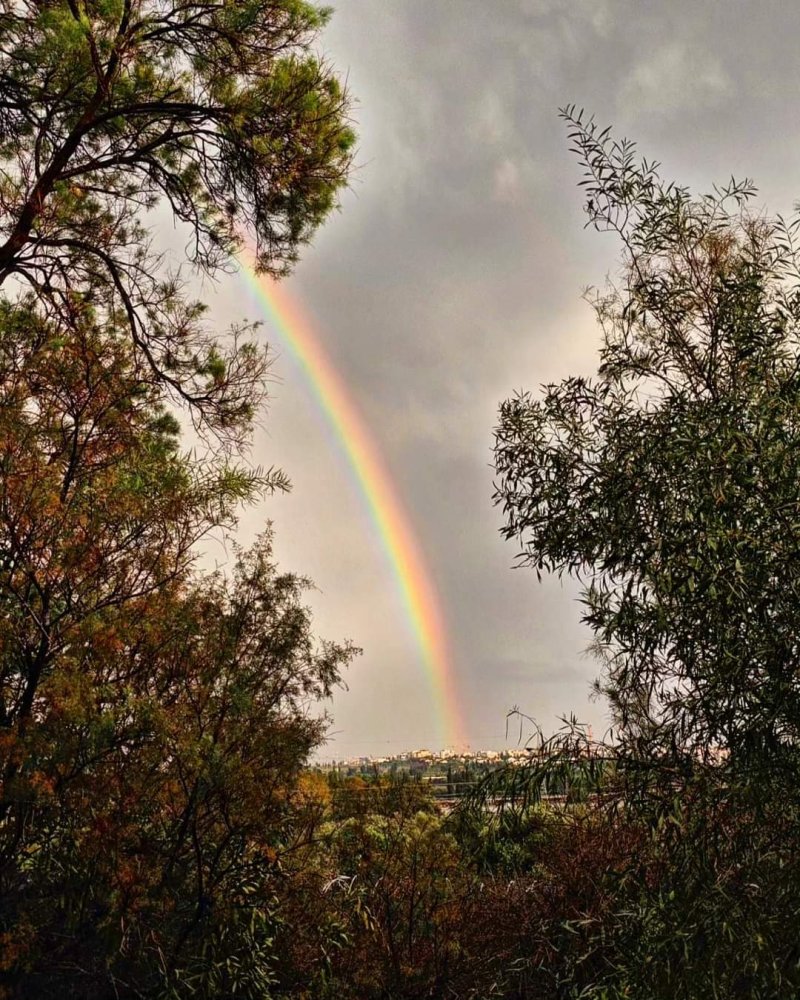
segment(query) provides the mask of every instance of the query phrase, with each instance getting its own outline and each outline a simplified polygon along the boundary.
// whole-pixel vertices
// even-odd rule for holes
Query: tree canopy
[[[799,984],[796,928],[800,693],[798,614],[800,518],[800,259],[796,240],[800,219],[771,218],[750,208],[753,186],[733,181],[701,198],[661,178],[657,164],[637,159],[635,148],[570,108],[563,112],[581,165],[589,226],[616,234],[622,249],[621,268],[604,290],[589,295],[600,328],[600,362],[594,378],[571,378],[504,402],[496,435],[497,500],[505,513],[504,535],[520,543],[520,562],[542,572],[568,573],[580,581],[585,622],[592,628],[603,669],[598,688],[609,697],[616,721],[593,784],[592,808],[614,828],[640,830],[645,839],[615,880],[612,923],[604,923],[604,941],[617,938],[619,953],[594,980],[591,996],[773,996],[793,994]],[[536,790],[546,781],[548,751],[586,773],[580,741],[569,735],[545,750],[527,776]]]
[[[799,583],[797,503],[800,376],[800,264],[796,246],[797,220],[770,219],[747,209],[753,186],[734,182],[702,198],[661,180],[655,164],[636,161],[633,146],[568,113],[571,135],[584,168],[589,224],[616,233],[624,251],[619,278],[591,298],[602,337],[597,377],[569,378],[535,396],[525,393],[503,404],[496,446],[499,502],[506,513],[505,534],[522,542],[521,560],[541,571],[570,572],[582,580],[586,616],[607,664],[606,681],[623,725],[663,727],[686,752],[715,747],[737,754],[796,745],[800,721],[797,682],[798,628],[796,610]]]
[[[337,77],[312,46],[329,13],[304,0],[164,2],[157,0],[50,1],[0,5],[0,281],[7,290],[9,277],[48,298],[49,308],[72,309],[75,297],[89,296],[114,324],[126,323],[140,358],[177,397],[190,404],[198,422],[234,436],[251,420],[263,390],[263,359],[253,350],[236,350],[204,332],[201,307],[183,296],[180,276],[155,253],[148,229],[151,210],[169,213],[185,229],[188,260],[210,273],[225,265],[244,240],[252,240],[260,269],[283,275],[334,204],[350,168],[354,135],[348,123],[349,100]]]
[[[248,239],[264,272],[283,275],[333,205],[350,167],[353,141],[347,95],[332,70],[312,49],[327,12],[301,0],[0,3],[0,988],[0,996],[265,998],[276,979],[275,939],[287,876],[283,859],[308,837],[297,794],[298,775],[327,728],[319,700],[328,695],[355,651],[351,644],[317,640],[303,596],[308,580],[276,570],[269,529],[250,550],[235,550],[228,574],[198,570],[199,544],[213,532],[229,541],[240,506],[287,482],[282,473],[251,468],[241,457],[264,394],[269,359],[247,325],[216,334],[186,290],[182,273],[155,249],[154,227],[175,221],[187,239],[187,265],[213,276]],[[188,451],[177,418],[186,413],[217,447]]]
[[[265,485],[257,473],[232,464],[223,451],[202,461],[180,451],[176,422],[161,402],[160,387],[139,378],[130,339],[94,322],[85,308],[71,330],[55,325],[32,304],[6,305],[0,314],[0,910],[0,988],[39,996],[182,995],[261,997],[273,974],[272,913],[283,851],[303,835],[291,806],[299,770],[324,733],[325,718],[308,707],[329,692],[354,652],[350,645],[316,641],[302,596],[306,580],[278,572],[271,559],[269,534],[238,558],[231,576],[202,574],[194,566],[200,541],[213,531],[233,528],[238,507]]]

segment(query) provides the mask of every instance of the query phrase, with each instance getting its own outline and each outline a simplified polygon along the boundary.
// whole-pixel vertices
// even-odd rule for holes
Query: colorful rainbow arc
[[[240,254],[243,274],[268,319],[306,379],[322,415],[333,431],[338,446],[350,470],[389,560],[406,615],[424,664],[434,698],[437,718],[445,743],[459,747],[465,745],[465,730],[448,638],[438,595],[426,567],[418,542],[375,441],[349,392],[297,302],[281,287],[256,271],[253,262]]]

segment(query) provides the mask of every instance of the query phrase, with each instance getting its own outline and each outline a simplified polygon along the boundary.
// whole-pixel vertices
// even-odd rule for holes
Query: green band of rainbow
[[[455,681],[455,671],[440,601],[411,524],[378,448],[345,383],[334,367],[297,302],[275,282],[257,273],[253,263],[241,255],[242,272],[271,325],[303,374],[349,468],[390,563],[402,603],[431,687],[441,739],[449,745],[464,746],[465,728]]]

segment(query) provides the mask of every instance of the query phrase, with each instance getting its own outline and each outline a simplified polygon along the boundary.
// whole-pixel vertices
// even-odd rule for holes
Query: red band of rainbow
[[[275,282],[257,272],[252,261],[240,254],[243,275],[256,297],[271,327],[277,334],[307,381],[323,418],[333,431],[339,449],[351,471],[390,564],[402,604],[428,679],[436,707],[436,714],[442,740],[449,745],[462,748],[466,731],[457,690],[454,665],[440,600],[424,560],[420,545],[380,452],[344,381],[333,365],[297,301]]]

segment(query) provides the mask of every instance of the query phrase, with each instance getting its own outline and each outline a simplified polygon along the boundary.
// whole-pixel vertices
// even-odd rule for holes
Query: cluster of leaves
[[[298,856],[295,889],[285,912],[291,916],[277,938],[283,958],[275,989],[279,995],[309,998],[453,997],[465,1000],[492,997],[520,1000],[699,997],[794,996],[797,978],[797,891],[796,826],[742,809],[726,773],[710,769],[666,794],[634,799],[631,763],[572,724],[553,738],[530,745],[530,764],[493,771],[465,807],[443,816],[418,783],[400,778],[348,779],[327,785],[320,775],[308,775],[305,794],[316,799],[317,828]]]

